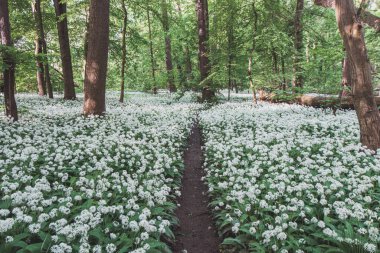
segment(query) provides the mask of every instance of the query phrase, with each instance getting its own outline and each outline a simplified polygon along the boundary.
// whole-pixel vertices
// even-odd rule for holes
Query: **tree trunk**
[[[294,74],[293,83],[293,87],[303,88],[303,79],[301,63],[302,63],[302,55],[303,42],[302,44],[303,36],[303,32],[302,19],[304,7],[304,0],[297,0],[296,10],[295,14],[294,23],[294,41],[295,53],[293,65],[293,76]]]
[[[284,56],[282,56],[281,59],[281,68],[283,80],[282,83],[282,90],[284,90],[285,92],[286,88],[286,78],[285,63]]]
[[[36,66],[37,68],[36,76],[38,89],[38,93],[41,97],[46,95],[46,90],[44,72],[44,66],[42,58],[43,50],[42,42],[40,34],[39,27],[38,22],[39,24],[38,9],[37,11],[38,5],[39,5],[37,1],[33,1],[32,4],[32,10],[35,21],[36,32],[35,45]]]
[[[15,62],[10,52],[6,50],[3,56],[3,63],[5,67],[3,71],[4,91],[5,113],[6,117],[11,117],[13,121],[18,121],[18,115],[17,106],[15,98]],[[9,17],[8,0],[0,0],[0,29],[1,45],[9,47],[13,47],[13,43],[11,37],[11,29]]]
[[[106,82],[108,58],[109,34],[109,10],[110,4],[109,0],[91,0],[90,4],[89,19],[88,42],[88,50],[87,54],[84,87],[84,108],[83,110],[85,115],[102,115],[105,111],[105,100]]]
[[[163,27],[165,35],[165,45],[166,61],[167,79],[168,89],[170,93],[176,92],[176,87],[174,83],[173,67],[172,58],[171,40],[170,33],[169,23],[168,8],[167,0],[161,0],[162,18]]]
[[[152,89],[154,94],[157,94],[156,74],[155,73],[155,62],[153,46],[152,34],[151,23],[150,12],[148,9],[147,12],[148,23],[149,39],[150,56],[151,62],[151,71],[152,75],[153,83]]]
[[[207,0],[196,0],[196,7],[198,22],[198,34],[199,40],[198,44],[199,48],[199,65],[201,80],[203,84],[202,95],[202,101],[210,101],[215,96],[215,92],[211,89],[210,84],[210,80],[206,80],[209,76],[211,70],[210,65],[208,47],[208,34],[209,30],[208,28],[209,24],[208,19],[209,21],[208,14],[208,4]]]
[[[71,56],[70,43],[68,31],[67,10],[67,6],[66,2],[59,0],[54,0],[54,4],[57,21],[57,26],[60,49],[64,86],[64,99],[68,100],[72,100],[76,99],[74,79],[73,76],[72,61]]]
[[[352,68],[350,62],[349,62],[347,54],[343,60],[342,71],[342,89],[341,96],[343,97],[351,95],[350,92],[350,91],[352,87]]]
[[[86,67],[86,63],[88,51],[88,47],[89,33],[89,10],[87,7],[85,11],[86,15],[85,24],[86,24],[86,28],[83,39],[83,59],[83,80],[85,79]]]
[[[375,150],[380,149],[380,114],[374,98],[373,92],[370,62],[368,58],[362,25],[355,11],[355,7],[352,0],[335,0],[335,9],[338,26],[344,43],[348,59],[349,62],[352,68],[352,85],[354,105],[359,121],[361,136],[361,140],[362,144],[370,149]]]
[[[121,89],[120,98],[119,100],[122,104],[124,101],[125,85],[125,81],[126,61],[126,55],[127,51],[126,46],[126,36],[128,19],[128,15],[127,8],[125,2],[125,0],[122,0],[123,16],[123,22],[122,41],[122,60],[121,79]]]
[[[258,14],[255,3],[257,2],[253,1],[252,5],[253,21],[253,34],[252,47],[249,51],[248,66],[248,77],[250,85],[251,90],[252,88],[253,100],[254,104],[257,104],[256,88],[254,87],[253,76],[253,54],[256,48],[256,41],[254,37],[256,36],[258,27]]]
[[[53,98],[53,94],[51,81],[49,69],[49,65],[47,57],[47,46],[45,38],[41,8],[41,0],[33,0],[32,7],[34,17],[35,21],[36,33],[36,54],[38,54],[37,58],[37,65],[38,71],[37,76],[37,80],[39,88],[39,94],[41,95],[46,95],[46,88],[48,93],[49,98]],[[42,88],[43,94],[42,94],[41,89],[42,84]]]

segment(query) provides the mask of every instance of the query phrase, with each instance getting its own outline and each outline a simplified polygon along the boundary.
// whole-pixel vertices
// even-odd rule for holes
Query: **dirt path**
[[[179,199],[180,207],[177,209],[176,214],[180,222],[180,226],[175,233],[176,235],[176,242],[173,249],[175,253],[219,253],[218,249],[220,242],[214,226],[210,211],[208,208],[209,199],[207,196],[207,186],[201,181],[201,177],[205,175],[202,166],[201,133],[199,126],[196,123],[193,127],[189,140],[189,146],[184,155],[185,167],[184,177],[182,183],[182,193]]]

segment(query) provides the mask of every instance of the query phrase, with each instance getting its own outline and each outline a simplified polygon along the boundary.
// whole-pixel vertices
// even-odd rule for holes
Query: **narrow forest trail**
[[[173,249],[175,253],[218,253],[220,241],[217,235],[215,227],[212,219],[210,210],[208,208],[209,199],[207,195],[207,187],[201,180],[202,176],[204,176],[204,172],[202,169],[202,164],[203,158],[201,146],[201,131],[197,123],[193,126],[189,141],[189,145],[184,155],[185,169],[184,176],[182,182],[182,193],[179,199],[180,207],[177,209],[176,214],[179,220],[179,227],[176,232],[176,242]]]

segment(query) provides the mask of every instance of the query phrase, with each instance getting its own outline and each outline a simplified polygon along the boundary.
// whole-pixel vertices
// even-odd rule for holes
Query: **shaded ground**
[[[182,193],[179,199],[180,207],[177,209],[176,214],[180,222],[180,226],[175,232],[177,240],[173,248],[174,253],[217,253],[219,252],[218,248],[220,243],[208,206],[209,200],[207,196],[207,186],[200,180],[203,175],[202,164],[201,133],[198,124],[194,124],[189,140],[188,150],[186,150],[184,155],[185,167],[184,177],[182,183]]]

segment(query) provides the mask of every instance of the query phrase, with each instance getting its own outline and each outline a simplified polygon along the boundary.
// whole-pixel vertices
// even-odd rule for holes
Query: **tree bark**
[[[380,149],[380,114],[374,98],[372,83],[371,68],[370,62],[368,57],[364,38],[363,29],[360,19],[356,14],[354,4],[352,0],[335,0],[335,9],[338,26],[346,49],[348,60],[352,68],[352,81],[353,101],[360,125],[361,139],[362,144],[370,149],[375,150]]]
[[[127,8],[125,2],[125,0],[122,0],[123,18],[123,22],[122,41],[122,60],[121,79],[121,89],[120,98],[119,100],[122,104],[124,101],[125,85],[125,81],[126,61],[126,56],[127,52],[126,45],[126,36],[128,19],[128,15]]]
[[[57,21],[58,39],[59,37],[60,52],[62,67],[64,86],[64,99],[68,100],[72,100],[76,99],[75,87],[73,75],[72,62],[71,56],[70,43],[68,31],[67,10],[67,5],[65,1],[59,0],[54,0],[54,4]]]
[[[15,98],[15,62],[10,52],[9,52],[7,48],[3,55],[4,70],[3,71],[4,92],[5,112],[5,116],[12,118],[13,122],[18,120],[18,115],[17,106]],[[11,29],[9,17],[8,0],[0,0],[0,29],[1,45],[8,47],[13,47],[13,44],[11,36]]]
[[[88,50],[87,54],[84,87],[84,108],[83,110],[85,115],[101,115],[106,111],[105,101],[106,81],[108,58],[109,36],[109,10],[110,4],[109,0],[91,0],[90,4],[88,38]]]
[[[198,44],[199,50],[199,65],[201,80],[203,84],[202,93],[202,101],[210,101],[215,96],[215,92],[211,89],[209,80],[206,80],[209,76],[211,69],[209,58],[208,45],[209,22],[208,11],[208,0],[196,0],[196,7],[198,22],[198,36],[199,40]]]
[[[293,66],[293,87],[303,88],[303,79],[301,63],[302,63],[303,36],[303,32],[302,19],[304,7],[304,0],[297,0],[296,10],[295,14],[294,23],[294,42],[295,52]]]
[[[155,69],[155,62],[153,46],[152,33],[151,23],[150,12],[148,9],[147,12],[148,23],[149,41],[150,56],[151,62],[151,71],[152,75],[153,83],[152,89],[154,94],[157,94],[157,87]]]
[[[162,19],[163,27],[165,35],[165,45],[166,61],[167,79],[168,89],[170,93],[176,92],[176,87],[174,81],[173,68],[172,55],[171,42],[170,29],[168,11],[168,5],[167,0],[161,0]]]

